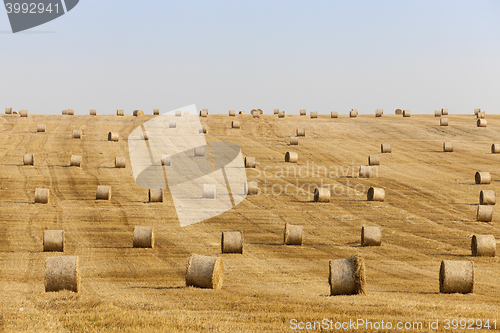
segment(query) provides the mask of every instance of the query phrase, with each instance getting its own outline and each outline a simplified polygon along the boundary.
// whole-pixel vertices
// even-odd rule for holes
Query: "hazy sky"
[[[358,108],[360,113],[373,113],[378,107],[391,114],[397,108],[409,109],[414,113],[433,113],[435,109],[447,108],[453,113],[473,113],[474,107],[498,114],[500,107],[500,1],[427,1],[423,0],[411,1],[313,1],[169,1],[81,0],[74,9],[56,20],[20,33],[12,34],[5,9],[0,9],[0,110],[12,106],[15,110],[27,108],[30,113],[60,114],[62,109],[73,108],[77,114],[88,114],[90,108],[96,108],[99,114],[110,114],[121,108],[130,113],[137,108],[151,114],[154,107],[163,112],[194,103],[198,109],[208,108],[211,113],[227,113],[229,109],[248,110],[259,107],[269,114],[276,107],[292,115],[303,108],[321,113],[333,111],[346,115],[351,108]]]

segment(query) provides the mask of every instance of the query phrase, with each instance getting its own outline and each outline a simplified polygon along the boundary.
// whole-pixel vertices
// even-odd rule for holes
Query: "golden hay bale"
[[[205,147],[203,146],[199,146],[201,147],[195,147],[194,150],[194,156],[197,157],[203,157],[205,154]]]
[[[169,128],[176,128],[176,120],[170,120],[169,123]]]
[[[12,108],[5,108],[5,114],[12,114]]]
[[[314,112],[310,112],[310,118],[318,118],[318,113],[313,111]]]
[[[480,111],[476,116],[477,119],[485,119],[485,113],[484,111]]]
[[[16,115],[20,113],[17,111],[11,111],[13,112],[11,113]]]
[[[91,109],[90,111],[90,115],[95,116],[97,115],[97,110],[95,109]]]
[[[148,202],[163,202],[163,193],[162,189],[149,189],[148,192]]]
[[[441,110],[435,110],[435,117],[441,117]]]
[[[357,116],[358,114],[357,109],[353,109],[349,112],[349,116],[352,118],[358,117]]]
[[[256,166],[256,161],[255,157],[246,157],[244,158],[245,168],[255,168]]]
[[[285,116],[285,111],[279,111],[278,114],[278,118],[284,118]]]
[[[305,129],[301,128],[303,129],[296,129],[296,136],[299,137],[305,137]]]
[[[71,155],[70,162],[70,166],[74,166],[79,167],[81,166],[82,157],[79,155]]]
[[[144,114],[145,113],[141,110],[134,110],[133,112],[133,116],[137,117],[139,116],[143,116]]]
[[[162,155],[161,161],[163,166],[171,166],[171,164],[172,158],[171,160],[171,155]]]
[[[126,166],[126,158],[124,157],[115,157],[115,168],[125,168]]]
[[[35,203],[40,203],[45,204],[49,203],[49,189],[41,188],[36,188],[35,191]]]
[[[493,208],[492,206],[484,205],[478,205],[477,214],[477,221],[484,222],[492,222]]]
[[[62,110],[62,115],[68,115],[68,111],[69,110],[66,109]]]
[[[251,113],[252,117],[254,118],[258,118],[260,117],[260,113],[256,110],[252,110]]]
[[[332,111],[331,114],[331,118],[338,118],[338,112]]]
[[[441,109],[441,114],[444,115],[448,115],[448,109],[443,109],[445,108]]]
[[[154,109],[153,111],[153,115],[160,115],[160,109]]]
[[[222,258],[218,257],[205,256],[193,254],[189,259],[186,271],[186,286],[193,286],[201,288],[216,289],[221,289],[223,283],[224,267]]]
[[[369,155],[368,160],[368,164],[369,166],[380,165],[380,160],[379,155]]]
[[[124,116],[124,110],[123,109],[119,109],[118,111],[117,109],[117,116]]]
[[[236,111],[234,110],[229,110],[229,116],[235,117],[236,115]]]
[[[375,117],[382,117],[383,113],[383,109],[377,109],[375,112]]]
[[[409,110],[403,110],[403,117],[410,117],[411,115],[411,111]]]
[[[478,184],[490,184],[491,180],[491,176],[489,172],[476,172],[475,177],[475,183]]]
[[[471,243],[471,248],[472,256],[476,256],[495,257],[496,255],[496,241],[494,235],[473,235]]]
[[[453,143],[451,142],[444,142],[443,145],[443,152],[453,152],[454,146],[453,148]]]
[[[24,154],[23,159],[23,165],[34,165],[34,159],[33,154]]]
[[[80,288],[80,275],[79,256],[63,256],[61,257],[50,257],[46,258],[45,271],[45,292],[55,292],[63,290],[67,290],[75,292],[79,292]]]
[[[302,116],[307,114],[306,111],[306,109],[300,109],[299,114]]]
[[[75,110],[73,109],[68,109],[67,112],[68,115],[74,115],[75,114]]]
[[[155,238],[154,235],[154,227],[144,226],[135,226],[134,228],[133,247],[136,248],[154,248],[154,242]]]
[[[82,135],[82,131],[80,130],[73,130],[73,138],[77,139],[81,139]]]
[[[208,199],[216,199],[216,185],[214,184],[203,184],[203,188],[202,193],[203,198]]]
[[[202,110],[201,110],[199,114],[201,118],[202,117],[208,117],[208,111],[204,109]]]
[[[182,111],[180,110],[176,110],[175,113],[176,118],[177,117],[181,117],[182,115]],[[208,112],[207,113],[208,115]]]
[[[115,132],[109,132],[108,135],[108,141],[112,141],[115,142],[119,141],[119,133]]]
[[[329,275],[330,295],[341,295],[366,294],[366,286],[364,258],[360,255],[356,255],[349,258],[329,261]]]
[[[363,226],[361,232],[361,246],[380,246],[381,244],[381,229],[380,227],[368,226]]]
[[[285,162],[293,163],[297,163],[298,161],[298,153],[294,152],[286,152],[285,157]]]
[[[28,117],[28,111],[26,110],[21,110],[19,111],[20,117]]]
[[[402,109],[396,109],[395,112],[396,115],[402,115],[403,113]]]
[[[232,121],[231,123],[231,127],[234,128],[235,128],[239,129],[240,127],[240,122],[238,121]]]
[[[474,289],[474,265],[472,261],[459,261],[443,260],[441,263],[439,275],[439,285],[440,293],[460,293],[464,294],[469,293],[473,293]]]
[[[314,194],[314,202],[329,202],[330,200],[331,193],[329,188],[316,188]]]
[[[381,153],[390,153],[392,152],[392,148],[391,144],[381,144]]]
[[[382,188],[380,188],[370,187],[367,194],[367,200],[370,201],[381,201],[381,202],[385,200],[385,190]]]
[[[486,127],[487,125],[487,120],[485,119],[478,119],[477,122],[477,127]]]
[[[221,241],[221,253],[237,253],[242,254],[243,252],[243,245],[242,232],[240,231],[237,231],[233,232],[222,232]]]
[[[243,111],[240,110],[238,114],[243,115],[247,114],[245,113],[247,112]]]
[[[98,185],[96,192],[96,200],[110,200],[112,194],[111,187],[109,186]]]
[[[371,178],[371,167],[369,166],[360,166],[359,169],[358,177],[361,178]]]
[[[284,245],[300,245],[302,244],[302,240],[303,226],[299,225],[294,225],[287,223],[285,223],[284,234]]]
[[[500,153],[500,144],[492,144],[491,149],[491,153]]]
[[[480,193],[480,205],[495,205],[496,203],[496,194],[494,190],[481,190]]]
[[[477,115],[479,111],[480,112],[481,111],[479,107],[478,109],[474,109],[474,115]]]
[[[244,193],[248,195],[258,195],[260,191],[258,187],[258,185],[256,181],[253,181],[249,182],[245,182],[244,187]]]
[[[37,127],[37,132],[45,132],[46,126],[43,124],[38,124]]]
[[[45,230],[43,234],[43,251],[46,252],[63,252],[64,250],[64,231],[62,230]]]
[[[278,115],[279,111],[279,109],[274,109],[273,112],[274,115]]]
[[[290,137],[290,145],[298,145],[299,139],[298,137]]]
[[[441,118],[440,121],[440,126],[448,126],[448,118]]]

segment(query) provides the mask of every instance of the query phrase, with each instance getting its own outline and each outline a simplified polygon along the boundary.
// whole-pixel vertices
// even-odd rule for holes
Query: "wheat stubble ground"
[[[499,216],[496,212],[491,223],[475,222],[475,213],[480,189],[500,189],[499,155],[490,154],[490,145],[499,141],[500,116],[488,116],[488,128],[477,128],[473,115],[449,115],[450,127],[440,127],[438,117],[420,115],[404,118],[392,115],[381,117],[362,115],[355,119],[299,116],[253,118],[248,115],[235,117],[242,121],[241,129],[230,129],[231,116],[213,115],[200,120],[208,125],[207,142],[225,141],[237,143],[245,156],[254,156],[259,163],[256,170],[247,169],[247,178],[258,180],[262,194],[248,197],[234,209],[204,222],[180,228],[168,191],[163,203],[147,204],[147,190],[136,186],[131,171],[126,138],[133,129],[153,117],[79,116],[31,116],[27,118],[0,116],[0,233],[0,327],[6,331],[64,332],[251,331],[290,331],[290,319],[305,321],[364,319],[400,322],[452,318],[499,319],[499,258],[475,258],[470,256],[470,237],[474,234],[492,234],[499,238]],[[44,293],[44,261],[47,256],[60,255],[41,252],[43,231],[47,229],[64,229],[66,237],[65,255],[80,255],[82,290],[78,295],[70,292]],[[221,231],[243,230],[244,255],[223,255],[225,270],[223,289],[216,291],[185,287],[184,274],[189,254],[220,255]],[[328,296],[328,261],[347,257],[357,253],[364,255],[366,260],[367,296]],[[441,260],[473,260],[475,265],[475,293],[467,295],[439,295],[438,275]],[[382,154],[377,178],[361,179],[353,177],[352,168],[367,163],[367,155],[380,154],[380,143],[392,143],[392,154]],[[155,226],[155,249],[132,249],[133,228],[137,225]],[[360,248],[360,232],[363,225],[383,227],[382,247]],[[302,247],[282,246],[284,222],[305,226]],[[337,192],[328,203],[312,203],[313,184],[330,184]],[[362,190],[371,186],[383,187],[386,191],[386,202],[367,202]],[[111,202],[94,201],[97,185],[112,185],[113,196]],[[38,187],[50,188],[50,204],[34,204],[34,190]],[[298,152],[297,176],[284,161],[284,153],[289,150]],[[474,185],[475,171],[489,171],[492,176],[492,185]],[[296,128],[306,128],[306,135],[296,147],[287,145]],[[82,168],[68,168],[71,154],[82,155]],[[114,169],[114,156],[127,156],[127,169]],[[21,166],[24,153],[34,153],[35,167]],[[442,143],[446,141],[454,142],[454,153],[442,153]],[[110,130],[120,132],[120,142],[106,141]],[[83,139],[72,139],[72,129],[83,129]],[[36,133],[37,124],[46,124],[46,133]]]

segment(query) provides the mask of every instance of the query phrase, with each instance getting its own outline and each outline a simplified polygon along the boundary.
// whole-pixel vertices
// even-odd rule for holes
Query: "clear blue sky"
[[[373,113],[378,107],[391,114],[397,108],[409,109],[414,113],[431,113],[443,107],[454,113],[472,113],[475,107],[490,113],[500,113],[500,1],[429,1],[425,0],[411,1],[327,1],[164,1],[82,0],[72,11],[55,20],[25,32],[12,34],[5,9],[0,9],[0,110],[12,106],[16,110],[26,108],[32,113],[60,114],[62,109],[73,108],[77,114],[88,114],[90,108],[96,108],[99,114],[115,113],[117,109],[125,109],[128,114],[139,108],[150,114],[155,107],[163,112],[194,103],[198,109],[207,108],[213,113],[227,113],[228,109],[245,110],[261,107],[267,114],[277,107],[292,115],[303,108],[321,113],[336,111],[344,115],[353,107],[361,113]]]

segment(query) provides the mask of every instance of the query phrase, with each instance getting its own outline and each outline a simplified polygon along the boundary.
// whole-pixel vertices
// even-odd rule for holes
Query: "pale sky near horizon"
[[[500,113],[500,1],[427,1],[374,0],[332,1],[169,1],[81,0],[74,9],[57,19],[24,32],[12,34],[5,9],[0,9],[0,108],[27,109],[34,114],[60,114],[63,109],[72,108],[79,114],[88,114],[89,109],[97,109],[99,114],[115,114],[117,109],[124,109],[127,114],[138,108],[149,114],[157,107],[163,112],[193,104],[199,109],[208,108],[211,113],[227,113],[229,109],[246,110],[259,107],[269,114],[275,107],[295,115],[303,108],[325,114],[333,110],[346,115],[351,108],[357,108],[361,114],[371,114],[379,107],[392,114],[396,108],[409,109],[413,114],[432,113],[439,108],[448,108],[450,113],[473,113],[474,108],[480,108],[488,113]]]

